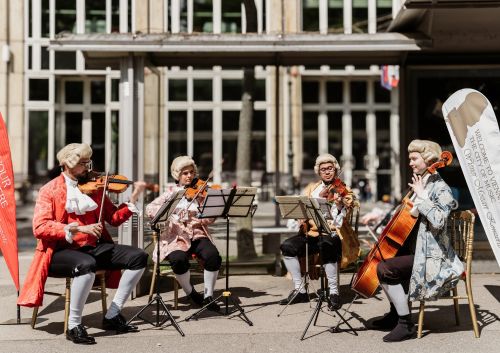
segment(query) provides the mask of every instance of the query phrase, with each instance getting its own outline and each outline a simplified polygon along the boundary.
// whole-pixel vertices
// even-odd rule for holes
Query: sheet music
[[[326,199],[327,198],[311,198],[311,203],[313,203],[316,208],[322,213],[325,219],[333,219],[332,214],[331,207],[328,203]]]
[[[309,198],[306,196],[276,196],[275,199],[279,206],[282,218],[287,219],[307,219],[311,218],[311,214],[308,210],[311,206]]]
[[[172,194],[170,198],[166,200],[166,201],[155,215],[151,221],[151,224],[155,224],[161,222],[166,222],[174,211],[177,205],[183,197],[186,191],[185,189],[182,189]]]
[[[234,217],[243,217],[247,216],[251,206],[252,208],[253,201],[257,192],[257,187],[238,187],[235,195],[230,209],[227,216]]]
[[[208,189],[205,201],[200,208],[199,206],[200,218],[207,218],[224,216],[224,212],[231,193],[234,189]],[[257,190],[255,187],[238,187],[236,190],[227,214],[228,217],[244,217],[248,215],[253,203]]]

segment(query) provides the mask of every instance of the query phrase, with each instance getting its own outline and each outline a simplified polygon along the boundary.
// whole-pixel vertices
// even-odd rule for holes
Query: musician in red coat
[[[66,335],[67,339],[80,344],[95,344],[94,338],[89,336],[81,323],[83,308],[94,282],[96,269],[114,270],[116,276],[108,281],[108,285],[115,288],[119,279],[118,288],[103,321],[103,328],[119,332],[137,331],[137,326],[128,325],[120,312],[126,300],[142,276],[147,263],[147,254],[140,249],[131,246],[115,244],[104,226],[104,221],[113,226],[118,226],[125,222],[137,209],[134,204],[147,185],[142,181],[136,182],[129,202],[116,206],[105,196],[102,208],[102,219],[99,223],[99,219],[103,190],[98,191],[90,195],[83,194],[78,188],[78,182],[87,178],[92,166],[91,158],[92,150],[88,144],[68,144],[58,152],[57,157],[63,172],[40,189],[35,208],[33,220],[33,232],[38,241],[34,257],[18,300],[18,305],[30,307],[42,306],[45,282],[49,274],[61,277],[73,277],[71,292],[70,311]],[[120,279],[118,272],[125,269]]]

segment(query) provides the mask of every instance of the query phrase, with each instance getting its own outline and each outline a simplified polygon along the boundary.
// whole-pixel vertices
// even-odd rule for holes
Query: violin
[[[208,186],[208,182],[211,177],[212,172],[206,180],[202,180],[198,178],[194,178],[191,184],[185,187],[186,191],[184,196],[189,202],[195,199],[200,198],[204,199],[206,196],[208,188],[217,189],[222,189],[222,186],[215,184]]]
[[[351,289],[366,298],[371,297],[375,292],[379,284],[377,273],[377,264],[387,259],[395,257],[399,249],[404,243],[417,222],[417,218],[411,215],[413,204],[410,199],[414,192],[411,188],[403,199],[401,203],[389,222],[382,232],[379,238],[370,251],[352,281]],[[450,164],[452,160],[452,154],[448,151],[443,151],[440,156],[439,160],[431,165],[422,175],[423,176],[429,173],[434,174],[438,168],[444,167]]]
[[[78,187],[82,193],[87,194],[91,194],[97,191],[97,190],[106,188],[107,191],[119,194],[125,191],[128,187],[130,185],[134,184],[134,181],[130,181],[125,176],[116,174],[114,175],[109,175],[106,180],[106,175],[102,175],[102,173],[92,171],[90,174],[90,177],[87,181],[79,182]],[[159,188],[158,184],[147,184],[145,188],[154,192],[158,192]],[[105,184],[107,179],[107,185]]]
[[[327,202],[331,203],[335,201],[335,194],[341,195],[339,196],[343,198],[348,195],[348,190],[346,184],[339,178],[334,178],[330,184],[324,189],[320,192],[319,197],[327,199]]]

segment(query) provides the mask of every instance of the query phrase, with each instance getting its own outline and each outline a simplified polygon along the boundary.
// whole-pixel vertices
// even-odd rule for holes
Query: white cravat
[[[99,206],[90,197],[84,194],[79,190],[77,181],[70,178],[64,173],[62,173],[65,179],[67,190],[67,195],[65,208],[68,213],[74,213],[78,215],[82,215],[89,211],[95,210]]]

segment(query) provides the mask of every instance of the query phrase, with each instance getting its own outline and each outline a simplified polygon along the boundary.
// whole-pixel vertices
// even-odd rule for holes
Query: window
[[[169,100],[172,101],[183,101],[187,100],[187,80],[168,79],[168,83],[169,95]]]
[[[91,103],[94,104],[104,104],[105,102],[105,91],[106,93],[105,86],[105,82],[104,80],[100,80],[98,81],[91,81]]]
[[[368,0],[353,0],[352,19],[352,33],[366,33],[368,30]]]
[[[75,143],[80,143],[82,140],[82,124],[83,116],[82,112],[65,112],[65,140],[64,144]]]
[[[29,100],[32,101],[48,101],[49,99],[49,80],[47,79],[29,79]]]
[[[54,51],[55,57],[55,69],[58,70],[75,70],[76,68],[76,52],[56,51],[55,53]]]
[[[330,103],[342,103],[343,101],[343,82],[337,81],[330,81],[326,83],[327,95],[327,102]]]
[[[98,0],[85,0],[85,33],[106,33],[106,1]]]
[[[242,4],[241,1],[222,1],[222,14],[221,33],[241,33],[241,8]]]
[[[194,111],[193,116],[194,141],[193,142],[193,157],[197,164],[200,177],[206,178],[212,169],[213,157],[213,152],[212,154],[213,147],[212,140],[213,142],[212,125],[212,111]]]
[[[44,176],[47,174],[47,163],[48,141],[48,111],[29,111],[29,128],[28,149],[30,152],[28,158],[28,173],[31,179],[37,179],[37,177]]]
[[[76,33],[76,0],[56,0],[55,21],[55,34],[65,31]]]
[[[185,155],[187,152],[187,111],[170,111],[168,117],[168,126],[169,132],[168,141],[168,166],[170,166],[174,158],[181,155]]]
[[[212,101],[212,80],[195,80],[197,79],[193,80],[193,100],[196,101]]]
[[[302,81],[302,97],[303,103],[318,103],[319,101],[319,82],[317,81]]]
[[[225,101],[240,101],[242,97],[242,80],[238,79],[237,80],[231,79],[224,79],[222,85],[222,99]]]
[[[213,32],[213,23],[212,19],[213,13],[212,15],[213,7],[212,0],[193,0],[193,32]]]
[[[42,46],[41,49],[41,69],[44,70],[48,70],[50,67],[50,53],[47,46]]]
[[[41,37],[48,38],[50,35],[50,17],[49,0],[42,0],[41,5]],[[30,6],[32,6],[32,2],[30,0]]]
[[[307,31],[318,32],[319,30],[319,0],[303,0],[302,3],[303,7],[302,8],[302,17],[303,31]]]
[[[366,81],[351,81],[350,86],[351,103],[365,103],[367,100],[367,85]]]
[[[328,33],[344,33],[343,22],[343,0],[329,0],[328,7]]]
[[[83,82],[81,81],[66,81],[65,86],[65,103],[70,104],[82,104],[83,102]]]
[[[318,153],[318,112],[304,112],[303,115],[303,169],[307,170],[313,168],[315,159]]]

